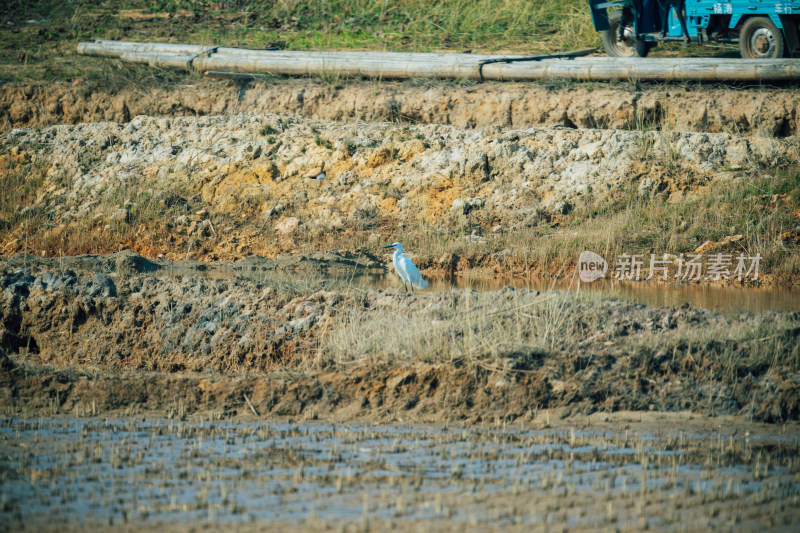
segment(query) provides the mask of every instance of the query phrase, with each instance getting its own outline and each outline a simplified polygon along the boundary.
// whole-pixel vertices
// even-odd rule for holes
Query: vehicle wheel
[[[644,57],[648,54],[654,43],[649,43],[635,39],[631,17],[631,15],[623,10],[618,10],[610,13],[608,17],[610,28],[602,32],[602,38],[603,46],[610,57]],[[622,23],[624,36],[622,40],[619,37],[619,28]]]
[[[782,33],[773,23],[769,18],[763,17],[754,17],[748,19],[741,28],[740,35],[740,49],[742,58],[780,58],[784,56],[784,51],[785,47]]]

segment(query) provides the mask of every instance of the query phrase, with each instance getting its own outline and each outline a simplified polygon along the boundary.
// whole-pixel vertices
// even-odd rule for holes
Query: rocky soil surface
[[[351,247],[382,244],[398,228],[418,226],[447,236],[448,229],[472,223],[485,232],[520,229],[554,221],[578,208],[608,206],[634,195],[680,202],[711,188],[722,189],[749,177],[792,167],[800,162],[800,138],[744,137],[721,133],[679,133],[539,127],[522,130],[491,128],[468,130],[448,126],[348,123],[306,120],[295,115],[244,115],[162,118],[138,117],[125,124],[111,122],[12,130],[2,142],[4,172],[36,170],[43,176],[27,205],[19,204],[15,217],[18,221],[0,234],[0,251],[5,254],[30,250],[27,243],[38,238],[44,254],[70,253],[66,234],[84,243],[90,234],[100,251],[127,246],[149,257],[235,259],[251,253],[266,255],[280,251],[297,251],[299,235],[315,247],[349,231],[359,231],[361,241],[349,241]],[[310,179],[325,174],[325,182]],[[39,217],[31,228],[30,217]]]
[[[518,129],[558,125],[583,128],[637,129],[643,127],[676,131],[752,134],[783,137],[797,135],[800,130],[799,101],[795,87],[763,87],[740,89],[721,86],[579,83],[556,81],[549,83],[495,83],[465,84],[424,80],[401,82],[343,80],[337,84],[312,80],[289,80],[276,78],[242,85],[219,81],[197,80],[169,88],[123,89],[96,88],[79,79],[73,84],[8,84],[0,87],[0,127],[42,127],[57,123],[112,121],[124,123],[139,115],[158,116],[197,116],[251,112],[260,113],[295,113],[307,118],[333,120],[394,121],[451,125],[463,128],[506,127]]]
[[[321,287],[292,292],[270,280],[217,279],[195,275],[169,276],[169,270],[132,253],[81,259],[67,269],[54,258],[23,269],[4,261],[0,282],[0,334],[3,365],[0,402],[8,412],[88,413],[90,409],[116,413],[139,409],[163,414],[180,407],[187,412],[248,412],[244,394],[262,415],[382,420],[406,417],[419,421],[516,419],[534,416],[539,409],[562,408],[563,414],[621,410],[696,411],[711,415],[742,414],[764,421],[796,420],[800,415],[800,316],[796,313],[723,315],[691,307],[654,308],[618,301],[542,294],[525,290],[494,291],[477,300],[469,291],[408,295],[392,291],[361,291]],[[374,325],[382,330],[384,351],[365,355],[349,349],[375,334]],[[516,330],[524,331],[511,345],[469,343],[470,334],[486,340]],[[417,330],[404,337],[392,331],[397,320]],[[436,346],[462,346],[475,348],[449,352]],[[419,330],[414,317],[421,316],[429,329]],[[345,348],[338,342],[343,334],[353,339]]]

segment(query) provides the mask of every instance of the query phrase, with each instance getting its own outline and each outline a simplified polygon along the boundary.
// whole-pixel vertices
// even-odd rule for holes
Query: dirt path
[[[163,88],[138,89],[131,87],[115,91],[96,89],[79,79],[75,84],[6,84],[0,88],[0,128],[41,127],[53,124],[105,121],[127,122],[136,116],[196,116],[239,113],[296,113],[307,118],[350,121],[361,120],[453,125],[462,128],[482,128],[494,126],[522,129],[531,127],[560,125],[572,128],[659,129],[674,131],[728,133],[786,137],[800,133],[800,100],[797,87],[751,87],[740,89],[719,86],[602,84],[598,83],[497,83],[463,84],[438,81],[397,82],[344,80],[334,83],[297,79],[270,79],[242,85],[223,81],[197,80]]]

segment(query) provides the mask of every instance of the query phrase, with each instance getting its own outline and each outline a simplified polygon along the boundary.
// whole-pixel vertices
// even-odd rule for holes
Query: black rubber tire
[[[743,25],[740,31],[740,37],[739,41],[741,56],[744,58],[754,59],[767,58],[781,58],[784,56],[785,48],[784,38],[782,33],[768,17],[750,17]]]
[[[602,32],[602,40],[604,48],[609,56],[614,57],[646,57],[650,50],[655,44],[639,40],[629,39],[618,40],[620,24],[623,24],[623,19],[626,27],[632,27],[631,21],[631,15],[623,10],[617,10],[610,13],[608,17],[610,28]]]

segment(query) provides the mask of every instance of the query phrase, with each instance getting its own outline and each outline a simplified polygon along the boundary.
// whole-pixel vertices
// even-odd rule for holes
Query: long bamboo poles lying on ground
[[[274,51],[178,44],[98,40],[94,42],[83,42],[78,45],[78,54],[119,58],[125,61],[148,64],[152,66],[181,68],[203,72],[281,75],[389,78],[433,77],[461,79],[514,80],[520,81],[557,78],[586,81],[617,80],[710,81],[780,81],[800,79],[800,59],[640,58],[589,57],[574,59],[547,59],[536,61],[486,64],[480,67],[481,62],[501,58],[517,58],[525,56],[508,56],[450,53],[346,52]]]

